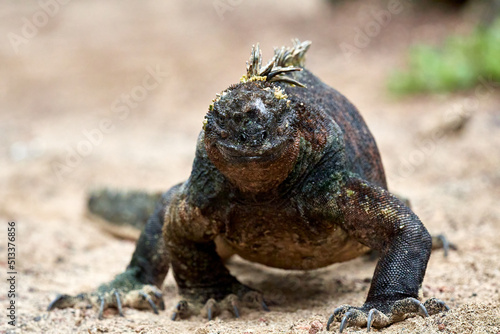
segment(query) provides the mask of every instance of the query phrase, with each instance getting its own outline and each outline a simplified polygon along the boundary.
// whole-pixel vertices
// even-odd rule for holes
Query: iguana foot
[[[191,300],[182,300],[176,305],[171,318],[173,320],[188,318],[193,315],[199,315],[210,320],[222,313],[222,311],[226,310],[233,314],[234,317],[239,318],[240,316],[240,310],[242,307],[255,308],[261,308],[265,311],[270,311],[266,304],[261,293],[256,291],[250,290],[238,297],[236,294],[229,294],[224,299],[217,301],[213,298],[208,299],[205,303]]]
[[[370,331],[372,327],[377,328],[385,327],[393,323],[401,321],[409,317],[417,314],[425,317],[450,309],[443,301],[436,298],[430,298],[424,304],[415,298],[410,297],[393,302],[392,305],[387,305],[371,303],[366,303],[361,307],[354,307],[347,305],[343,305],[337,308],[330,317],[327,323],[327,329],[328,331],[332,322],[340,322],[339,332],[342,333],[345,328],[350,326],[367,327],[367,331]]]
[[[111,283],[101,285],[96,292],[84,293],[75,296],[65,295],[58,295],[49,305],[47,310],[50,311],[56,308],[63,308],[74,307],[82,304],[91,307],[93,306],[99,309],[98,320],[102,320],[104,310],[111,308],[117,308],[120,316],[124,316],[123,311],[123,307],[129,307],[139,309],[152,309],[155,314],[158,314],[158,309],[164,310],[165,308],[161,291],[154,285],[143,284],[139,282],[131,271],[127,271],[117,276]]]
[[[449,241],[445,235],[444,234],[440,234],[438,235],[432,235],[432,248],[433,250],[438,249],[443,249],[444,255],[444,257],[447,257],[450,251],[451,250],[455,251],[457,250],[457,246]]]

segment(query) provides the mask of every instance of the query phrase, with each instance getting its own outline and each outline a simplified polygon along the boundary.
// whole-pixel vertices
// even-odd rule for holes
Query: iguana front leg
[[[233,316],[239,317],[239,305],[253,306],[258,304],[267,309],[260,293],[240,283],[235,277],[230,274],[216,250],[214,238],[218,233],[217,226],[201,215],[200,210],[188,203],[186,199],[180,198],[175,206],[166,213],[164,231],[165,242],[170,255],[174,277],[178,285],[179,293],[186,300],[181,300],[175,308],[172,319],[185,318],[195,314],[201,314],[210,320],[225,308],[235,315]]]
[[[164,223],[165,212],[170,207],[177,196],[180,186],[178,185],[173,187],[161,197],[154,212],[149,219],[137,242],[135,251],[129,264],[124,272],[116,276],[111,282],[100,285],[94,292],[83,293],[73,296],[64,294],[58,296],[48,305],[48,310],[71,307],[81,304],[94,305],[99,309],[98,318],[102,319],[104,310],[111,307],[118,309],[120,315],[123,315],[122,307],[130,307],[140,309],[152,309],[155,313],[164,308],[161,286],[169,269],[169,257],[164,242],[162,231]]]
[[[419,314],[425,316],[447,309],[444,303],[436,299],[431,299],[423,304],[418,300],[418,290],[422,283],[431,250],[432,243],[430,235],[417,216],[401,201],[386,190],[356,178],[349,178],[346,183],[340,195],[336,201],[343,220],[343,227],[351,236],[367,246],[380,252],[380,258],[373,277],[366,301],[362,307],[355,307],[344,305],[336,309],[330,318],[327,327],[334,321],[341,321],[340,332],[347,326],[374,327],[378,328],[387,326],[392,323],[404,320],[408,315]]]

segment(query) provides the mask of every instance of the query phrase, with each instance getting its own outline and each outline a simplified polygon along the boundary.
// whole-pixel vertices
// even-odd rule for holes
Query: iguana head
[[[247,66],[247,75],[243,77],[240,83],[232,86],[218,95],[211,105],[205,121],[205,146],[209,157],[216,167],[233,183],[245,192],[265,192],[279,185],[288,175],[293,168],[299,152],[299,136],[296,127],[296,113],[287,96],[277,83],[282,82],[302,86],[300,83],[283,75],[288,72],[301,70],[298,61],[297,47],[302,47],[301,59],[309,44],[298,43],[295,48],[287,49],[283,48],[276,53],[272,61],[262,69],[260,65],[260,53],[257,46],[252,51],[252,55]]]
[[[238,84],[222,94],[220,98],[214,102],[212,109],[207,115],[205,129],[205,145],[209,157],[217,168],[243,191],[264,192],[278,185],[287,177],[293,166],[298,153],[298,138],[295,126],[295,112],[289,107],[289,101],[279,88],[270,83],[258,82],[247,82]]]

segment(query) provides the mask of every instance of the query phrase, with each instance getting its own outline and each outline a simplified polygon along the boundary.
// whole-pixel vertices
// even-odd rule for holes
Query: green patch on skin
[[[348,189],[346,190],[347,196],[347,197],[351,197],[355,195],[356,193],[355,191]]]
[[[98,288],[98,292],[102,294],[111,292],[115,289],[119,288],[122,291],[127,292],[133,290],[142,288],[145,285],[136,278],[140,269],[136,267],[126,270],[126,271],[116,276],[114,280],[107,284],[103,284]]]

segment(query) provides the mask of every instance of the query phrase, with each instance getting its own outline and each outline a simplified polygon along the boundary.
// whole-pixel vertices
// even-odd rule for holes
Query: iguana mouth
[[[217,147],[223,156],[228,160],[235,163],[256,162],[268,162],[273,161],[281,157],[284,152],[286,151],[287,141],[282,141],[277,143],[272,143],[269,145],[265,145],[255,148],[247,148],[243,149],[234,145],[226,143],[218,142]]]

